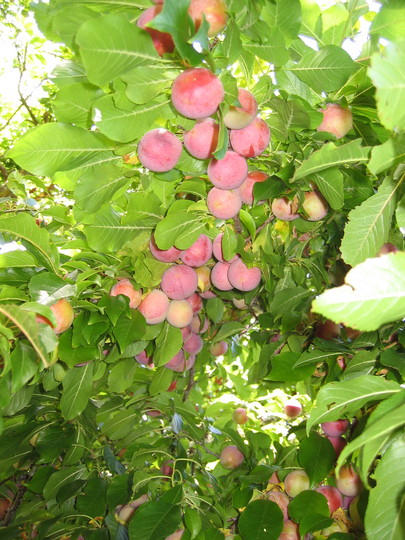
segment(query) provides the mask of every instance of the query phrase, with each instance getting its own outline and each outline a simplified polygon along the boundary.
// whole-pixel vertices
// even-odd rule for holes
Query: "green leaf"
[[[154,67],[148,66],[141,66],[133,69],[121,77],[121,78],[126,84],[125,94],[129,100],[137,104],[141,104],[148,103],[157,96],[161,95],[165,90],[170,88],[173,78],[178,74],[173,70],[168,71],[159,70]]]
[[[79,46],[82,59],[88,74],[89,81],[98,86],[102,86],[135,67],[155,63],[164,62],[158,55],[149,36],[146,32],[129,21],[125,16],[117,14],[110,14],[86,21],[80,28],[76,37],[76,41]]]
[[[34,350],[26,343],[18,341],[13,351],[10,356],[12,375],[12,392],[15,393],[27,383],[38,371],[38,364],[36,360],[36,355]]]
[[[122,315],[115,326],[114,325],[113,333],[119,345],[121,352],[123,352],[130,344],[143,338],[146,328],[146,322],[144,316],[137,310],[131,310],[129,318],[127,315]]]
[[[93,385],[93,363],[90,363],[82,367],[76,367],[69,370],[63,380],[63,389],[60,406],[63,417],[67,420],[71,420],[81,414],[86,407],[92,393]]]
[[[90,169],[83,174],[78,180],[76,184],[74,194],[77,207],[89,213],[95,213],[106,203],[111,202],[121,196],[132,182],[132,179],[125,176],[124,171],[110,164]]]
[[[184,520],[187,528],[191,535],[191,538],[194,538],[198,534],[200,530],[202,525],[202,521],[199,512],[195,509],[191,507],[186,507],[184,514]]]
[[[294,310],[299,310],[300,306],[308,297],[311,293],[311,291],[302,287],[288,287],[290,288],[285,288],[279,291],[275,294],[270,306],[271,313],[277,318],[281,317],[284,314]]]
[[[252,240],[255,238],[256,231],[256,227],[255,222],[253,218],[250,213],[242,209],[241,209],[239,213],[239,217],[242,223],[246,228]]]
[[[91,120],[91,110],[92,106],[103,94],[100,89],[87,83],[76,83],[61,88],[57,93],[52,105],[56,119],[60,122],[72,123],[80,127],[86,128],[90,126]]]
[[[121,142],[129,142],[140,138],[145,132],[145,126],[149,126],[150,130],[153,128],[155,120],[159,117],[165,116],[165,109],[170,100],[158,101],[148,101],[148,103],[140,105],[135,105],[129,110],[120,108],[116,106],[113,96],[109,95],[101,98],[94,105],[94,112],[93,116],[95,125],[97,126],[101,133],[114,140]]]
[[[266,500],[256,500],[249,504],[240,516],[238,523],[239,530],[242,536],[243,540],[249,540],[253,538],[256,540],[277,540],[282,532],[283,526],[283,514],[277,504],[272,501]]]
[[[58,123],[47,123],[30,130],[20,138],[8,155],[12,159],[23,168],[35,174],[52,177],[58,171],[73,171],[78,175],[93,166],[116,161],[122,158],[113,154],[113,145],[99,134],[74,126]]]
[[[71,296],[76,296],[76,285],[67,282],[54,274],[47,272],[42,272],[32,277],[28,285],[29,290],[32,298],[35,301],[45,305],[53,305],[57,300]]]
[[[70,483],[80,479],[86,478],[88,473],[86,467],[82,465],[79,465],[74,467],[64,468],[52,474],[46,484],[43,490],[43,496],[48,500],[55,499],[60,489],[64,486]]]
[[[394,130],[395,129],[401,130],[405,129],[405,111],[403,105],[405,98],[405,39],[395,43],[389,43],[382,53],[376,53],[371,56],[371,66],[368,71],[369,76],[377,89],[376,91],[377,107],[382,124],[388,129]]]
[[[320,493],[310,490],[305,490],[295,496],[289,505],[288,510],[290,518],[296,522],[301,522],[307,515],[313,515],[329,517],[330,513],[327,502],[326,497]]]
[[[370,35],[377,35],[386,39],[389,41],[397,41],[403,39],[404,35],[405,21],[405,7],[394,6],[384,5],[373,20],[370,30]]]
[[[274,356],[271,361],[271,370],[268,376],[268,379],[274,381],[291,381],[295,382],[304,379],[312,374],[314,370],[314,366],[311,364],[307,364],[296,367],[299,354],[294,352],[283,352]]]
[[[128,389],[132,385],[135,372],[138,366],[136,360],[133,358],[128,358],[117,362],[111,369],[108,376],[108,385],[111,391],[115,393],[121,393]]]
[[[374,257],[383,244],[387,241],[391,225],[392,217],[395,209],[397,192],[402,182],[399,182],[395,187],[388,177],[380,187],[379,191],[349,213],[349,220],[346,226],[341,245],[342,257],[346,263],[352,266],[362,262],[369,257]]]
[[[9,234],[20,239],[27,250],[37,259],[39,264],[43,265],[52,270],[57,274],[59,273],[59,255],[56,249],[50,242],[49,234],[47,230],[37,226],[34,218],[27,214],[23,213],[13,217],[4,217],[0,218],[0,232]]]
[[[162,366],[171,360],[180,350],[183,343],[182,335],[180,329],[173,327],[167,321],[164,325],[162,330],[156,339],[156,348],[153,357],[153,361],[156,366]]]
[[[391,167],[395,166],[405,160],[405,134],[395,134],[395,135],[382,144],[383,145],[376,146],[372,149],[370,161],[367,166],[372,174],[376,175],[386,170]]]
[[[222,319],[224,313],[225,307],[224,302],[218,297],[214,297],[216,298],[211,298],[207,301],[205,309],[208,316],[215,324],[219,323]]]
[[[173,379],[173,371],[168,369],[163,366],[163,367],[158,368],[154,374],[152,381],[149,387],[149,395],[155,395],[167,391]]]
[[[289,59],[288,53],[283,36],[278,29],[269,30],[268,37],[260,43],[251,41],[243,44],[244,49],[253,55],[278,66],[283,66]]]
[[[212,343],[226,339],[226,338],[236,334],[239,334],[244,327],[244,325],[235,321],[230,322],[225,322],[220,328],[216,335],[212,339]]]
[[[46,346],[42,342],[40,338],[40,326],[35,319],[35,314],[26,311],[20,307],[12,305],[0,304],[0,313],[12,321],[26,337],[29,341],[45,367],[49,367],[49,358]]]
[[[137,540],[163,540],[177,529],[181,520],[180,507],[177,505],[172,505],[162,501],[153,501],[141,505],[130,522],[129,527],[130,538],[137,538]]]
[[[378,329],[382,324],[404,318],[405,314],[405,252],[398,252],[375,258],[371,258],[351,269],[345,276],[345,284],[326,291],[316,298],[312,304],[312,309],[337,323],[343,323],[347,326],[364,331],[370,331]]]
[[[392,381],[388,381],[372,375],[362,376],[350,381],[334,382],[327,384],[321,388],[317,396],[316,404],[311,411],[310,416],[307,422],[307,433],[309,433],[312,427],[321,423],[333,421],[340,419],[347,415],[352,415],[367,404],[384,400],[401,391],[400,386],[396,383]]]
[[[310,479],[311,485],[319,484],[328,474],[333,467],[336,457],[335,451],[332,445],[328,439],[316,433],[310,433],[308,437],[301,440],[299,450],[298,457],[300,465],[304,468]]]
[[[323,170],[333,167],[360,163],[368,161],[368,156],[370,148],[361,146],[361,139],[357,139],[346,144],[337,146],[336,144],[331,142],[323,145],[321,149],[314,152],[298,167],[293,178],[295,181]]]
[[[265,4],[261,14],[263,18],[272,29],[278,29],[284,37],[287,46],[290,41],[296,38],[299,32],[301,24],[301,6],[299,0],[291,0],[287,3],[282,0],[277,0],[274,4],[268,3]]]
[[[318,50],[305,53],[297,65],[288,69],[291,71],[311,88],[319,93],[324,92],[332,92],[338,90],[345,84],[348,79],[359,67],[345,50],[335,45],[327,45]]]
[[[333,167],[314,174],[314,181],[322,195],[323,195],[333,210],[338,210],[343,207],[344,199],[344,193],[343,176],[339,169]]]
[[[374,478],[377,484],[370,492],[365,518],[365,527],[368,540],[392,540],[395,538],[400,538],[403,530],[403,506],[401,509],[401,500],[403,495],[405,472],[405,440],[403,436],[399,436],[391,445],[382,457],[375,470],[374,474]],[[399,532],[399,536],[395,535]]]
[[[14,267],[16,268],[20,267],[22,268],[39,266],[34,256],[30,252],[19,250],[15,251],[11,251],[6,253],[0,254],[0,268],[10,268]]]
[[[157,224],[154,235],[156,243],[160,249],[166,250],[175,245],[179,249],[183,250],[189,248],[205,230],[205,225],[200,216],[186,211],[181,210],[169,214]]]

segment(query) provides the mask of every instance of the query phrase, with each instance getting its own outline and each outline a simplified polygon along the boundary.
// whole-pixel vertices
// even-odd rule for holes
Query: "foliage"
[[[356,0],[338,3],[323,11],[311,0],[227,0],[229,18],[223,34],[209,38],[207,20],[197,30],[188,14],[189,0],[166,0],[162,13],[149,26],[171,33],[176,50],[159,57],[149,34],[135,24],[150,0],[51,0],[31,4],[44,39],[60,47],[65,59],[49,75],[45,119],[34,114],[37,125],[17,137],[6,156],[1,195],[0,240],[9,247],[0,252],[0,501],[7,501],[4,513],[0,504],[0,538],[158,540],[184,528],[183,540],[278,538],[284,526],[282,512],[266,491],[283,491],[283,480],[292,469],[305,469],[311,485],[290,502],[290,516],[309,539],[336,520],[344,525],[339,537],[383,540],[401,536],[404,487],[404,419],[405,331],[403,230],[404,226],[404,113],[402,107],[405,47],[400,23],[405,13],[401,2],[384,0],[378,15]],[[237,88],[249,89],[259,103],[259,113],[271,130],[271,142],[262,154],[248,159],[249,171],[263,170],[269,178],[255,184],[253,205],[245,204],[234,219],[216,219],[207,208],[207,160],[196,159],[183,148],[178,164],[169,171],[154,172],[141,166],[137,149],[140,138],[151,129],[164,128],[181,138],[196,122],[179,114],[170,101],[173,80],[191,66],[209,68],[222,82],[226,94],[214,116],[220,126],[215,156],[222,159],[229,144],[224,119],[231,107],[239,105]],[[128,295],[111,295],[112,287],[125,278],[144,295],[161,285],[163,275],[170,265],[151,256],[151,234],[160,250],[186,250],[203,234],[213,239],[222,231],[222,253],[227,262],[237,254],[250,270],[260,268],[262,281],[251,291],[210,287],[216,296],[203,298],[203,307],[195,320],[204,344],[195,358],[187,353],[180,369],[169,369],[183,344],[184,334],[166,321],[149,325],[140,309],[130,307]],[[340,509],[331,515],[321,495],[312,489],[320,483],[334,485],[345,463],[352,463],[365,485],[357,504],[359,518]],[[327,103],[336,103],[353,114],[353,127],[342,138],[318,129]],[[352,422],[343,440],[348,443],[338,459],[319,425],[344,418]],[[315,184],[326,201],[329,213],[314,222],[305,210],[305,195]],[[67,298],[75,311],[74,323],[56,335],[56,302]],[[300,216],[290,222],[275,218],[271,203],[281,196],[293,201]],[[345,49],[364,21],[372,21],[367,42],[354,60]],[[222,449],[234,444],[245,457],[241,465],[228,471],[218,462]],[[292,421],[282,408],[292,394],[304,405],[304,414]],[[247,409],[249,421],[237,426],[231,416],[238,406]],[[229,348],[216,357],[212,348],[225,340]],[[326,330],[332,319],[336,324],[331,335]]]

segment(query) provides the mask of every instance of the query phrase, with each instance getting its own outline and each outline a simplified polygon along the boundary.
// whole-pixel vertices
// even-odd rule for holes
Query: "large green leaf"
[[[262,10],[261,16],[272,29],[277,29],[283,36],[288,46],[290,41],[296,38],[299,32],[301,24],[301,6],[299,0],[291,0],[287,3],[282,0],[278,0],[274,3],[266,3]]]
[[[307,424],[307,433],[309,433],[312,427],[321,423],[337,420],[347,415],[352,415],[366,404],[384,400],[401,391],[400,385],[397,382],[389,381],[375,376],[367,375],[362,376],[350,381],[336,382],[329,383],[322,387],[317,396],[315,405],[311,411]]]
[[[323,195],[333,210],[337,210],[343,207],[344,195],[343,175],[337,167],[333,167],[314,174],[314,181],[322,195]]]
[[[82,367],[76,367],[69,370],[63,380],[63,389],[60,406],[63,417],[67,420],[71,420],[81,414],[86,407],[92,392],[93,384],[93,363],[89,363]]]
[[[180,524],[181,519],[180,508],[178,505],[172,505],[162,501],[154,501],[144,504],[137,510],[129,525],[129,530],[130,538],[135,538],[138,540],[164,540],[169,534],[173,533]]]
[[[262,42],[254,42],[252,41],[244,44],[244,49],[251,53],[251,54],[269,62],[273,63],[278,66],[283,66],[289,59],[288,53],[283,36],[279,30],[275,29],[269,32],[268,39]]]
[[[49,232],[46,229],[38,227],[34,218],[26,213],[22,213],[12,217],[5,216],[0,219],[0,232],[9,234],[20,239],[27,250],[34,256],[37,261],[36,266],[44,266],[57,274],[59,273],[59,254],[55,247],[50,242]]]
[[[405,21],[405,7],[400,5],[394,6],[387,5],[382,7],[373,20],[370,30],[370,35],[377,35],[391,41],[395,41],[403,39],[404,35]]]
[[[304,468],[310,480],[311,486],[315,485],[322,481],[333,467],[336,457],[335,451],[329,440],[317,433],[313,432],[308,437],[301,440],[298,456],[300,465]]]
[[[376,94],[378,112],[382,123],[385,127],[392,130],[397,129],[401,130],[405,129],[405,111],[403,104],[405,97],[405,39],[395,43],[389,43],[382,53],[375,53],[371,58],[371,66],[368,71],[369,76],[377,89]]]
[[[126,84],[125,94],[127,98],[135,103],[140,104],[148,103],[154,98],[170,87],[173,79],[178,73],[174,70],[160,70],[150,66],[142,66],[133,69],[121,77]]]
[[[174,245],[179,249],[186,249],[191,246],[205,229],[205,225],[200,216],[190,212],[184,211],[179,211],[171,213],[158,223],[154,234],[156,243],[160,249],[166,250]]]
[[[391,322],[405,317],[405,252],[399,252],[375,258],[371,258],[351,269],[345,276],[345,284],[326,291],[313,301],[312,306],[313,311],[320,313],[338,323],[364,331],[376,330],[384,323]]]
[[[94,122],[103,134],[112,139],[122,142],[128,142],[140,138],[145,132],[145,126],[152,128],[156,119],[160,116],[164,116],[164,109],[170,100],[164,100],[150,101],[146,104],[135,106],[130,110],[124,110],[117,107],[112,96],[106,96],[98,100],[94,105]]]
[[[290,71],[294,72],[301,80],[308,84],[311,88],[317,92],[330,92],[338,90],[345,84],[348,79],[359,67],[351,58],[347,52],[335,45],[328,45],[316,51],[306,52],[295,67],[289,67]]]
[[[362,262],[369,257],[374,257],[383,244],[387,241],[391,225],[392,218],[395,208],[397,193],[401,183],[400,181],[395,187],[388,177],[380,187],[377,193],[372,196],[350,212],[348,216],[349,220],[346,226],[341,246],[342,257],[346,263],[352,266]]]
[[[180,350],[183,343],[182,335],[180,330],[172,326],[166,322],[164,325],[162,330],[156,339],[156,349],[153,358],[154,364],[158,366],[162,366],[171,360]]]
[[[393,540],[402,538],[404,530],[404,509],[401,505],[404,492],[405,464],[405,439],[403,435],[395,440],[384,454],[376,468],[374,478],[377,484],[370,492],[365,518],[365,527],[368,540]]]
[[[275,502],[268,500],[257,500],[250,503],[242,513],[239,519],[238,526],[243,540],[249,540],[253,538],[256,540],[275,540],[279,538],[283,528],[283,515],[279,507]]]
[[[98,86],[102,86],[137,66],[163,62],[158,55],[148,34],[142,29],[133,24],[124,15],[110,14],[86,21],[80,28],[75,39],[80,48],[80,53],[89,78],[90,82]]]
[[[368,164],[368,168],[372,174],[376,175],[385,170],[400,163],[405,160],[405,134],[396,134],[381,145],[379,146],[375,146],[372,151],[370,160]]]
[[[294,176],[294,180],[298,180],[307,176],[329,168],[344,165],[361,163],[367,161],[370,148],[361,146],[361,139],[357,139],[346,144],[337,146],[336,144],[331,142],[324,145],[321,149],[314,152],[297,168]]]
[[[35,174],[52,177],[58,171],[77,171],[85,170],[95,165],[121,160],[122,158],[113,154],[113,147],[110,142],[105,139],[100,135],[75,126],[59,123],[47,123],[32,129],[22,136],[9,153],[9,157],[13,159],[18,165]]]
[[[91,120],[91,110],[93,103],[103,95],[102,91],[98,88],[87,83],[77,83],[60,88],[52,104],[56,119],[60,122],[72,123],[83,128],[89,127]]]

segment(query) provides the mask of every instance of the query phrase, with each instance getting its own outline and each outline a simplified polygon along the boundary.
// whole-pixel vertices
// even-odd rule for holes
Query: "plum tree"
[[[158,289],[154,289],[148,293],[147,293],[141,302],[138,308],[139,310],[145,318],[147,323],[151,325],[158,324],[166,319],[167,312],[169,307],[169,299],[166,294],[162,291]]]
[[[253,120],[257,116],[258,106],[256,99],[250,92],[242,88],[238,88],[238,100],[241,106],[231,106],[229,111],[225,115],[223,119],[227,128],[232,129],[241,129],[247,127]]]
[[[248,421],[248,417],[246,411],[246,409],[240,407],[236,409],[235,409],[233,413],[232,417],[235,423],[240,424],[244,424]]]
[[[247,158],[251,158],[259,155],[264,152],[268,145],[270,140],[270,129],[266,122],[258,116],[252,121],[250,122],[248,126],[242,129],[231,130],[230,135],[230,141],[233,149],[238,153]]]
[[[198,159],[203,159],[201,160],[212,158],[218,143],[219,129],[219,124],[212,118],[205,118],[197,121],[190,130],[185,132],[183,138],[184,146],[190,154]]]
[[[60,334],[67,330],[71,325],[73,321],[74,317],[74,313],[72,305],[64,298],[61,298],[55,303],[49,306],[54,315],[56,319],[56,324],[55,326],[45,317],[41,315],[37,315],[36,318],[37,322],[41,323],[45,323],[52,327],[55,334]]]
[[[310,482],[307,473],[303,470],[295,470],[287,474],[287,475],[284,479],[284,484],[286,493],[291,497],[294,497],[303,491],[309,489]]]
[[[302,411],[302,406],[300,402],[295,398],[290,398],[284,405],[284,412],[289,418],[294,419],[301,415]]]
[[[208,166],[208,175],[210,180],[215,187],[225,190],[231,190],[239,187],[243,183],[247,176],[248,172],[248,167],[245,158],[237,153],[229,150],[221,160],[212,159]]]
[[[193,20],[197,30],[199,28],[202,22],[203,16],[207,21],[209,25],[208,34],[209,38],[215,36],[224,29],[227,23],[228,16],[227,13],[227,5],[225,0],[191,0],[188,12]]]
[[[142,291],[136,290],[132,284],[129,279],[121,279],[110,289],[110,296],[114,296],[123,295],[128,297],[130,301],[128,306],[131,308],[137,308],[142,300]]]
[[[154,46],[159,55],[162,56],[166,53],[170,53],[174,51],[175,46],[171,35],[167,33],[158,31],[146,25],[151,21],[160,13],[162,9],[162,5],[157,5],[146,9],[139,18],[137,22],[137,26],[143,29],[150,34]]]
[[[207,118],[215,113],[219,105],[224,100],[224,89],[220,80],[209,70],[205,68],[190,68],[180,73],[173,83],[171,96],[173,105],[179,113],[188,118],[199,119]]]
[[[161,280],[161,288],[170,299],[177,300],[183,300],[190,296],[196,291],[198,283],[198,278],[194,269],[184,264],[180,264],[178,265],[174,265],[167,269],[164,273]]]
[[[178,138],[174,134],[167,130],[162,128],[159,128],[146,132],[140,140],[138,146],[138,159],[145,168],[155,172],[165,172],[174,168],[179,160],[182,152],[182,144]]]
[[[244,457],[243,453],[239,450],[237,446],[233,445],[229,445],[224,448],[221,452],[220,457],[220,462],[223,467],[230,470],[234,469],[241,465],[244,461]]]
[[[321,111],[323,114],[323,119],[321,124],[317,128],[318,131],[324,131],[332,134],[336,136],[336,138],[343,138],[352,128],[353,124],[353,120],[351,111],[342,107],[338,104],[334,103],[329,103]]]
[[[242,206],[242,200],[238,190],[225,190],[214,187],[208,192],[207,199],[207,205],[210,212],[216,218],[225,220],[233,218],[238,214]]]
[[[304,193],[304,202],[302,203],[302,207],[305,212],[306,218],[310,221],[318,221],[324,218],[327,214],[329,210],[329,205],[321,194],[317,191],[310,191]]]

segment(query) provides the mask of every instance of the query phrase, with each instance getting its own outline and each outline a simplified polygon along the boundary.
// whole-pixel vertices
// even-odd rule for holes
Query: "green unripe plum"
[[[302,208],[304,209],[307,221],[318,221],[324,218],[327,214],[329,210],[329,205],[320,193],[316,191],[309,191],[304,193],[304,201],[302,204]]]
[[[247,127],[257,115],[258,105],[256,100],[252,94],[245,89],[239,88],[238,91],[238,100],[242,107],[231,106],[229,111],[225,115],[223,120],[226,127],[230,129],[241,129]]]
[[[284,480],[284,485],[286,493],[291,497],[295,497],[296,496],[303,491],[309,489],[310,483],[309,478],[307,474],[304,470],[296,470],[287,474]]]

